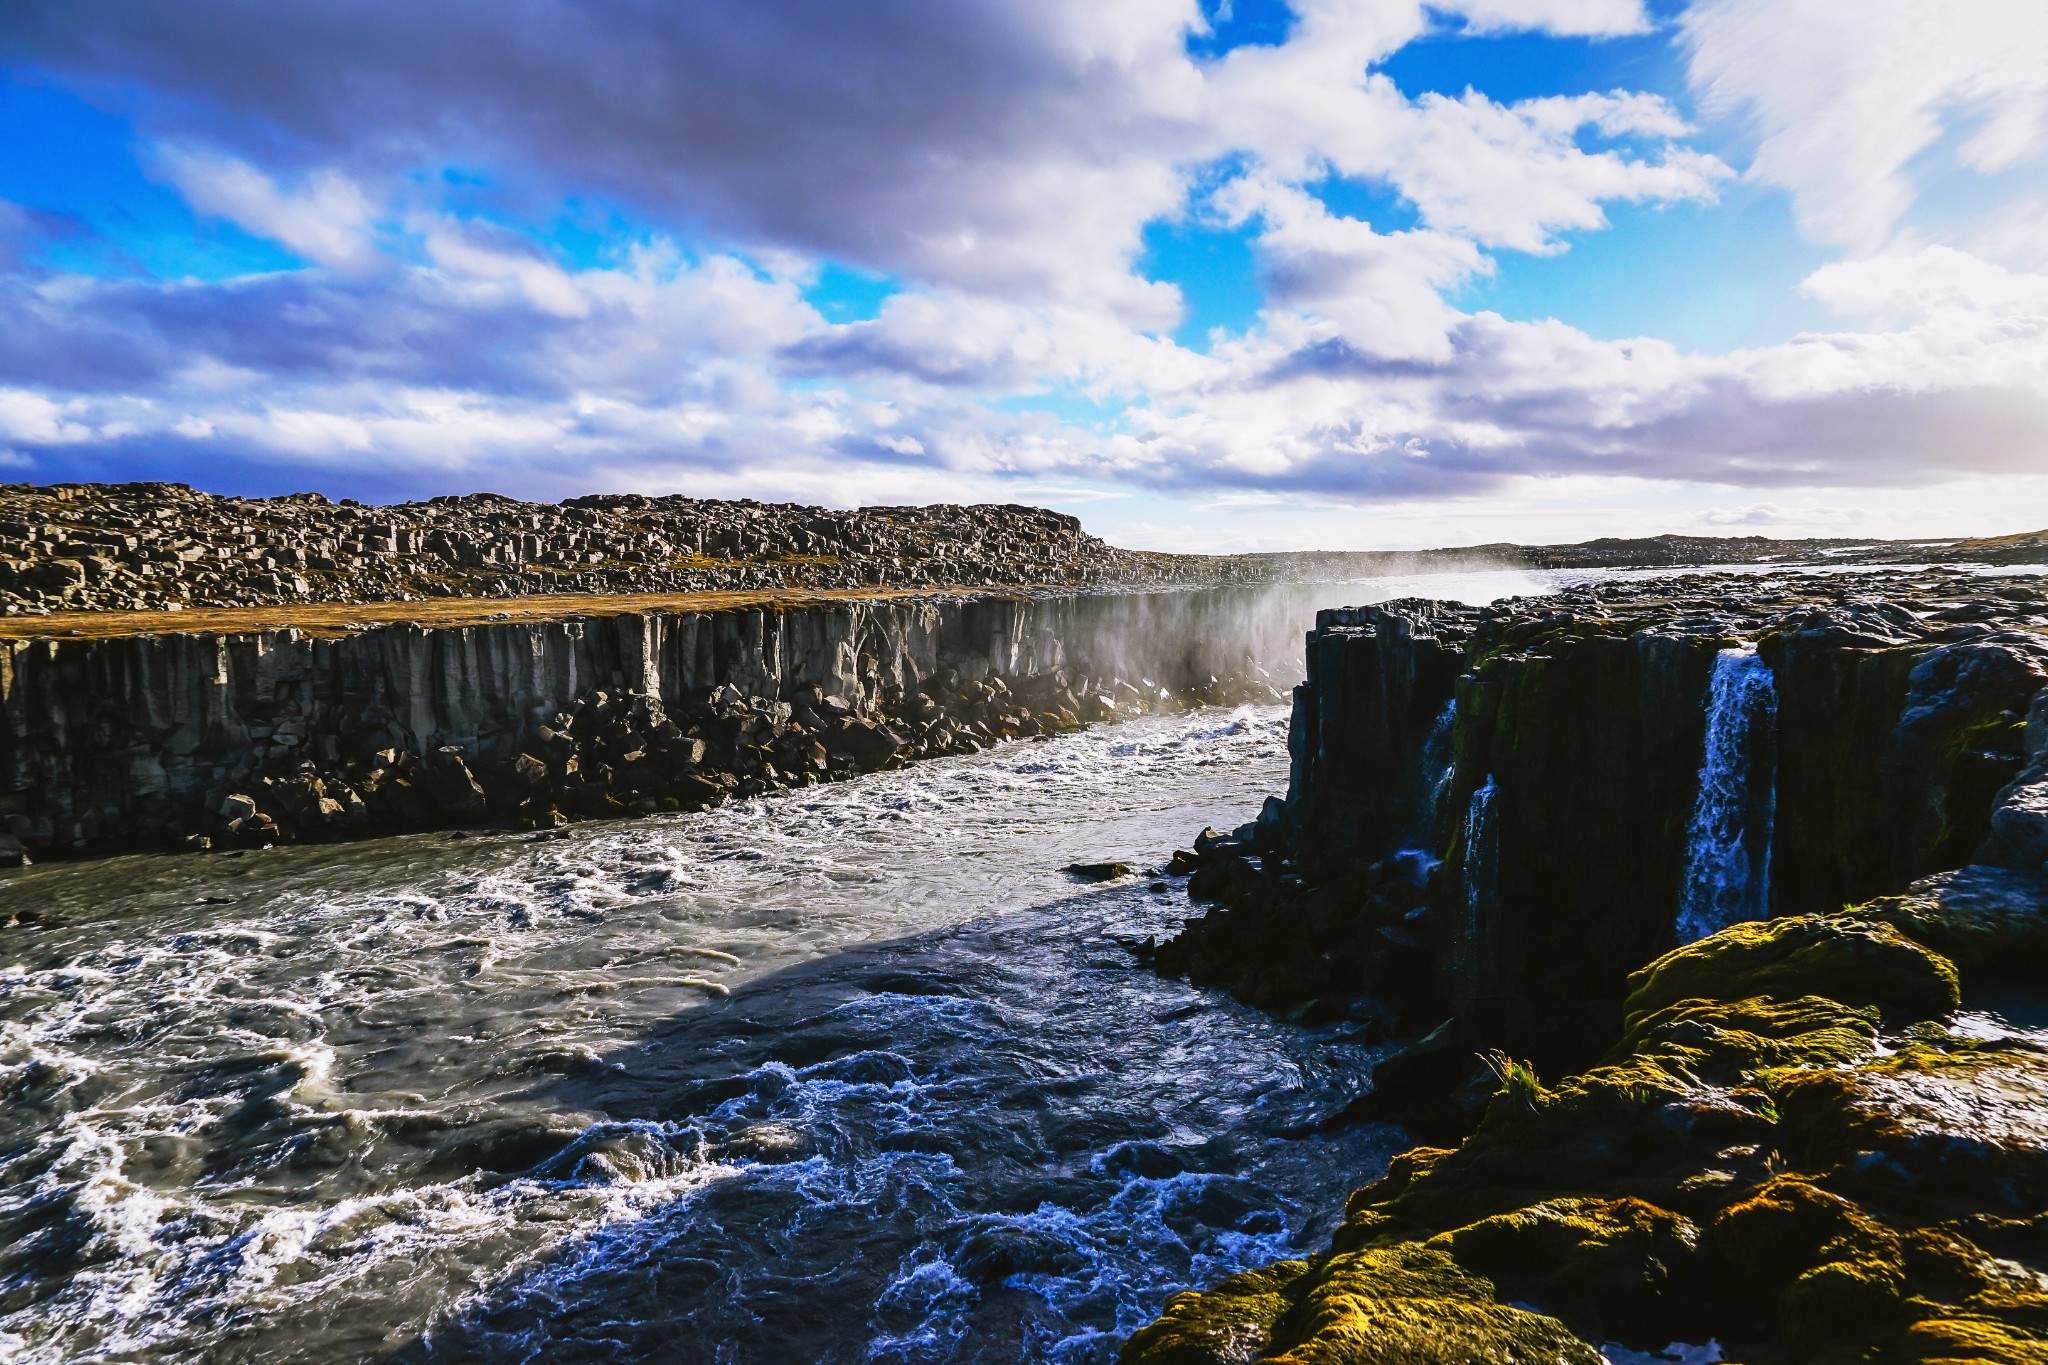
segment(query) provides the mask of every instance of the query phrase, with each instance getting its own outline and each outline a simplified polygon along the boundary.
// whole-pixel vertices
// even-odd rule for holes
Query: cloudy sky
[[[1404,546],[1678,531],[1935,536],[2048,526],[2048,3],[1988,0],[530,0],[17,0],[0,7],[0,480],[175,478],[224,492],[322,491],[374,500],[486,489],[539,498],[618,489],[826,502],[1031,501],[1067,509],[1121,544],[1191,549]]]

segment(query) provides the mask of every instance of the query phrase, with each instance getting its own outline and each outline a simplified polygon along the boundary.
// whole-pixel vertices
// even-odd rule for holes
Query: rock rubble
[[[1076,518],[1016,505],[832,508],[605,493],[542,505],[486,493],[375,507],[306,493],[266,499],[217,497],[172,482],[127,484],[0,485],[0,616],[66,610],[150,610],[311,602],[361,602],[555,593],[661,593],[792,587],[1074,585],[1230,581],[1251,576],[1187,557],[1125,552],[1083,532]]]

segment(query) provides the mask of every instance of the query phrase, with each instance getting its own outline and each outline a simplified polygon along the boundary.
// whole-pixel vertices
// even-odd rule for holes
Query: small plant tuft
[[[1514,1059],[1500,1049],[1491,1049],[1479,1054],[1479,1059],[1495,1076],[1497,1083],[1496,1095],[1506,1096],[1511,1103],[1528,1112],[1535,1112],[1548,1098],[1531,1063]]]

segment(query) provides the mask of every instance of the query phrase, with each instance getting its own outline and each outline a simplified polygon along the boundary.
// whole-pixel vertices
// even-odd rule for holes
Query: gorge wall
[[[1221,589],[861,599],[675,614],[645,612],[445,628],[396,625],[325,636],[289,629],[230,635],[172,634],[104,639],[41,638],[0,642],[0,818],[31,854],[341,837],[501,819],[542,826],[564,818],[680,808],[1186,701],[1274,700],[1298,672],[1298,640],[1319,589]]]
[[[1734,577],[1609,584],[1479,609],[1416,601],[1320,612],[1308,643],[1307,679],[1295,692],[1290,793],[1238,836],[1210,841],[1192,891],[1227,908],[1162,951],[1167,969],[1212,973],[1262,1005],[1287,1006],[1361,993],[1409,999],[1411,1022],[1455,1016],[1474,1042],[1505,1042],[1547,1061],[1583,1061],[1616,1035],[1627,973],[1682,941],[1739,919],[1818,912],[1889,893],[1980,856],[2039,862],[2041,798],[2021,775],[2047,727],[2026,722],[2048,679],[2048,619],[2038,587],[1937,572],[1923,575]],[[1717,672],[1729,693],[1715,736]],[[1726,775],[1703,782],[1716,743]]]
[[[1849,579],[1784,575],[1606,586],[1474,611],[1415,601],[1321,613],[1295,704],[1291,792],[1234,834],[1206,831],[1188,856],[1190,895],[1219,905],[1154,951],[1157,965],[1308,1016],[1337,1007],[1406,1039],[1333,1123],[1394,1116],[1426,1139],[1349,1197],[1328,1247],[1176,1296],[1122,1347],[1122,1365],[1543,1361],[1598,1365],[1619,1359],[2035,1364],[2048,1359],[2048,686],[2048,599],[2034,583],[1935,573]]]

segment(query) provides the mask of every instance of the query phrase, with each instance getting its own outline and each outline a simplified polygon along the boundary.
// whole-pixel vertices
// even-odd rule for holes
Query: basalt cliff
[[[1127,1363],[1597,1361],[1625,1348],[1663,1359],[1851,1362],[2048,1360],[2048,673],[2048,599],[2035,580],[1936,572],[1828,577],[1787,574],[1613,584],[1477,610],[1416,601],[1320,613],[1295,701],[1291,790],[1237,832],[1210,831],[1177,864],[1209,911],[1152,952],[1155,965],[1309,1020],[1346,1015],[1398,1043],[1342,1121],[1394,1117],[1429,1139],[1356,1194],[1329,1249],[1181,1296],[1125,1346]]]
[[[1313,608],[1301,588],[1218,588],[1111,593],[965,594],[829,599],[689,611],[627,610],[438,627],[405,622],[319,633],[297,629],[0,640],[0,807],[12,859],[144,849],[241,847],[486,824],[547,828],[570,819],[687,809],[1165,706],[1279,698],[1296,635]]]

